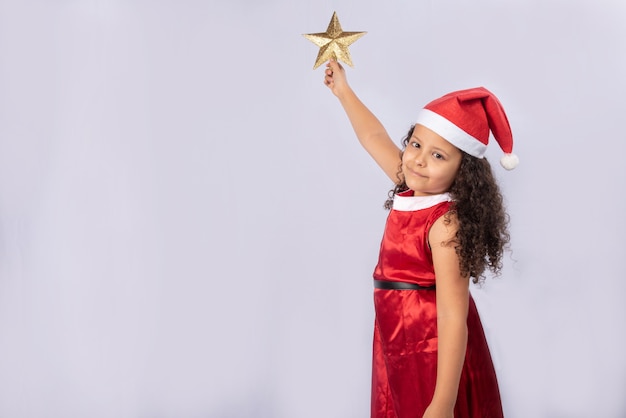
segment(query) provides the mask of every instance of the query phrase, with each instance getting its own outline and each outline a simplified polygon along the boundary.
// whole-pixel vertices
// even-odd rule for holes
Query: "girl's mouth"
[[[427,177],[426,176],[419,173],[411,169],[409,169],[409,172],[413,175],[417,177],[423,178]]]

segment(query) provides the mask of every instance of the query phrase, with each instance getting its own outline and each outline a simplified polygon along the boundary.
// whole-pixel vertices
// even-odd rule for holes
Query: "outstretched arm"
[[[399,182],[398,173],[401,162],[400,151],[391,139],[383,126],[375,116],[360,100],[348,85],[344,69],[337,61],[331,60],[327,65],[324,82],[339,100],[345,111],[361,144],[394,183]]]
[[[436,291],[438,342],[437,376],[434,397],[422,418],[441,417],[453,418],[453,412],[458,392],[461,373],[465,358],[467,343],[467,320],[469,301],[469,277],[463,276],[460,271],[459,260],[456,253],[454,241],[458,225],[457,217],[451,214],[449,223],[445,223],[445,217],[439,218],[430,229],[429,240],[432,250],[432,255],[436,278]]]

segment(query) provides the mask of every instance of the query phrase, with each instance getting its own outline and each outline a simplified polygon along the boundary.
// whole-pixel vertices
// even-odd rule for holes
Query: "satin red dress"
[[[436,290],[396,290],[374,289],[374,297],[376,316],[374,338],[371,418],[421,418],[433,397],[436,379],[438,339],[437,334]],[[435,221],[450,210],[449,194],[430,196],[412,196],[412,190],[395,196],[393,208],[390,212],[381,245],[379,260],[374,273],[374,279],[415,283],[424,286],[430,286],[436,283],[431,252],[427,242],[428,231]],[[495,371],[476,307],[470,295],[467,323],[468,329],[467,349],[455,409],[455,418],[498,418],[503,416],[499,391]]]

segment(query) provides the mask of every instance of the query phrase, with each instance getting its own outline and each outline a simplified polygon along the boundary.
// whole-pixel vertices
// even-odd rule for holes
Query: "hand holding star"
[[[330,59],[326,66],[324,81],[324,84],[330,89],[333,94],[339,98],[347,91],[350,90],[344,68],[342,67],[340,63],[333,59]]]

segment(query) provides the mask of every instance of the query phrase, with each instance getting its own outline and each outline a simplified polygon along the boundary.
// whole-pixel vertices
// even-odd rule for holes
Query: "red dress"
[[[438,339],[435,290],[396,290],[374,289],[376,318],[374,339],[371,418],[421,418],[434,393],[436,378]],[[381,280],[408,282],[426,286],[436,284],[431,252],[427,242],[428,232],[435,221],[450,209],[449,194],[430,196],[412,196],[412,190],[395,196],[393,208],[389,215],[381,245],[379,260],[374,273],[374,279]],[[468,318],[468,336],[467,349],[454,414],[455,418],[494,418],[503,416],[496,375],[476,306],[470,294]]]

